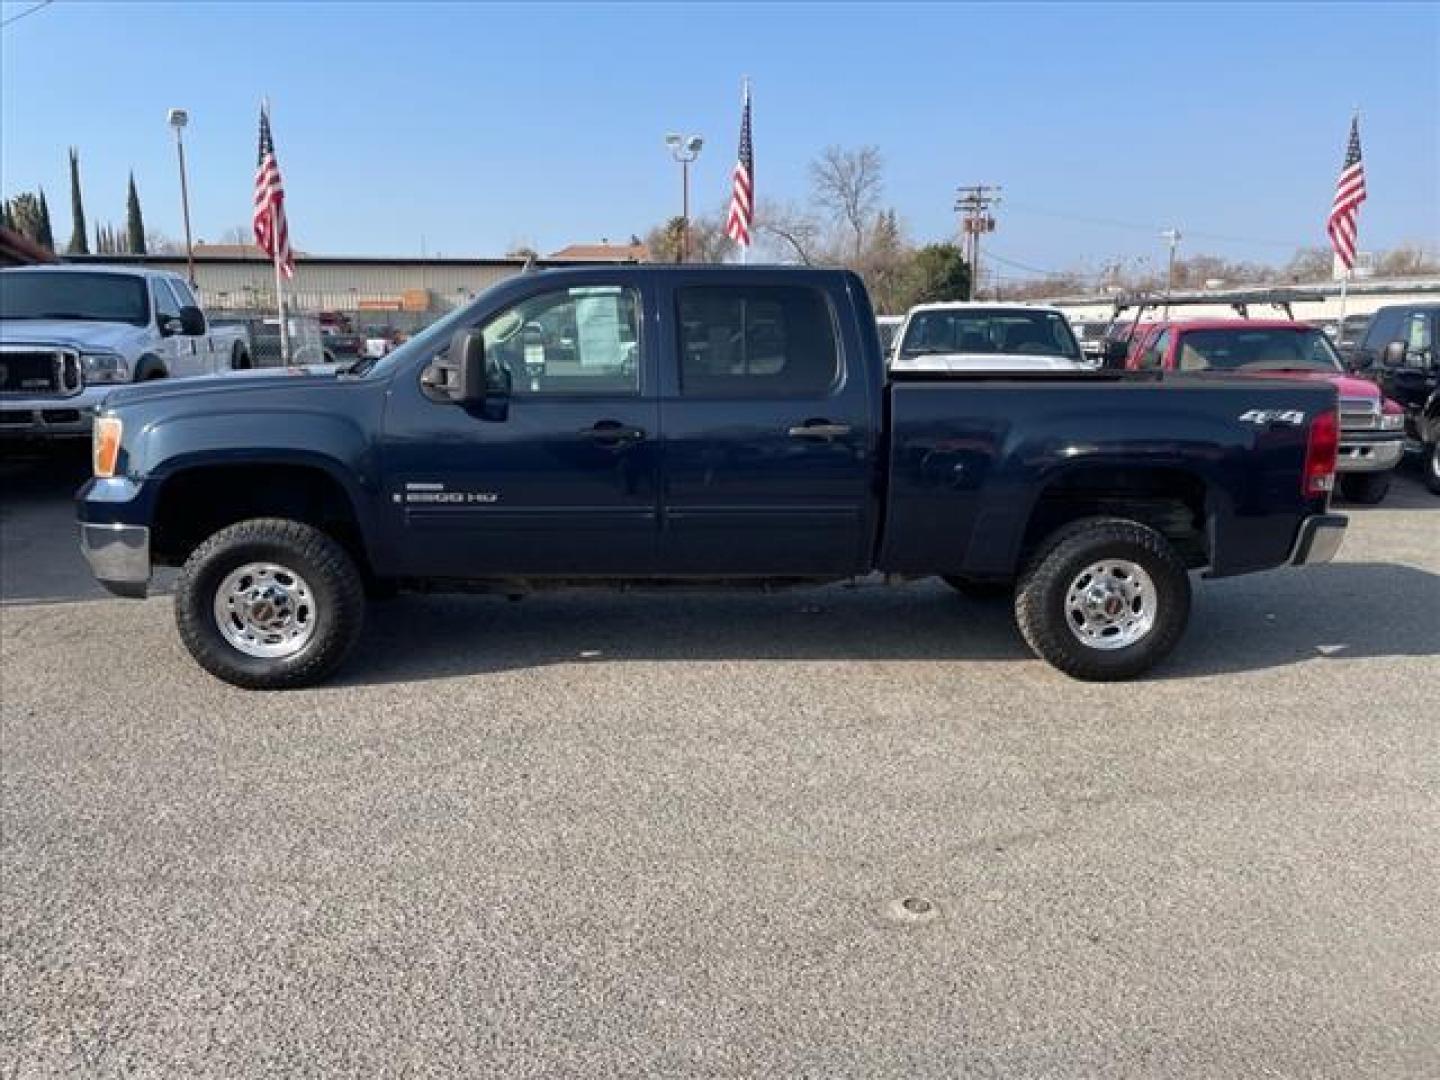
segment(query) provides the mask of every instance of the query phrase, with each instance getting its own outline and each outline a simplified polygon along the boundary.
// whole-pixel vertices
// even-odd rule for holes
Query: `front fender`
[[[379,493],[379,465],[377,444],[369,428],[358,419],[347,415],[294,408],[275,407],[237,412],[186,413],[155,419],[145,424],[133,441],[127,432],[126,472],[152,493],[158,492],[169,478],[191,469],[233,466],[299,466],[321,470],[338,483],[351,502],[368,549],[378,541],[376,503]]]

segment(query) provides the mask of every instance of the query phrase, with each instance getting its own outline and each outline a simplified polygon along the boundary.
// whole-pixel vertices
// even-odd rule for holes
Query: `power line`
[[[1052,210],[1022,203],[1018,204],[1010,202],[1008,208],[1022,212],[1106,227],[1153,233],[1159,232],[1163,226]],[[1187,230],[1188,234],[1195,238],[1260,247],[1293,249],[1316,245],[1295,241],[1267,240],[1194,230]]]
[[[40,0],[40,2],[22,12],[1,21],[0,22],[0,29],[7,27],[16,22],[52,4],[55,0]]]

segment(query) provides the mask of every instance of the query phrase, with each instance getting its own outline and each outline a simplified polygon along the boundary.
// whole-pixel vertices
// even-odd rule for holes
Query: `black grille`
[[[15,393],[53,393],[59,389],[58,378],[60,371],[57,362],[57,354],[53,352],[6,352],[0,354],[0,391]]]

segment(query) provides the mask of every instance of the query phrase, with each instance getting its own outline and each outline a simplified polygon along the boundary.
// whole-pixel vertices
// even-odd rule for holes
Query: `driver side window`
[[[157,317],[157,325],[163,326],[167,320],[180,319],[180,306],[166,281],[157,278],[152,281],[152,286]]]
[[[635,290],[618,286],[588,286],[554,291],[530,297],[489,320],[483,327],[488,382],[507,384],[515,397],[570,395],[634,396],[640,392],[640,296]]]

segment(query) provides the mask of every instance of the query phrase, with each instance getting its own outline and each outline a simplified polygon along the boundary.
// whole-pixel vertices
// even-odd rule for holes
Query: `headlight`
[[[113,478],[116,469],[123,430],[122,421],[116,416],[102,416],[95,419],[92,435],[92,460],[94,476],[101,478]]]
[[[1380,421],[1380,426],[1381,430],[1389,431],[1402,430],[1405,425],[1405,415],[1402,413],[1387,413],[1382,414]]]
[[[114,383],[127,382],[131,379],[129,365],[122,356],[111,353],[82,354],[82,364],[85,378],[88,383]]]

